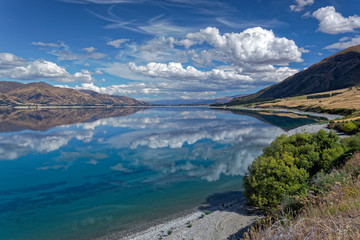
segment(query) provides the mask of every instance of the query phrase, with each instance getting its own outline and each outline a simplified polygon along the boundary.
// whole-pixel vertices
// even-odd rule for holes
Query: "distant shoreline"
[[[108,109],[114,108],[118,108],[127,107],[132,108],[139,107],[143,108],[164,107],[209,107],[209,105],[5,105],[1,106],[0,105],[0,109],[67,109],[65,108],[72,109],[74,108],[79,109],[85,109],[92,108],[90,109],[97,108],[110,108]]]
[[[231,107],[216,107],[212,106],[209,108],[214,109],[234,110],[241,110],[260,111],[270,111],[285,112],[289,112],[298,114],[303,115],[309,115],[313,116],[324,117],[328,119],[329,121],[332,120],[339,118],[343,118],[345,116],[336,114],[321,113],[313,112],[309,111],[309,112],[293,109],[281,108],[257,108],[239,107],[235,107],[237,106]]]

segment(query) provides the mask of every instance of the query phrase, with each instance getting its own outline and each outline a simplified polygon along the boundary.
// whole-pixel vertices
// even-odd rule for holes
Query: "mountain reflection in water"
[[[84,122],[91,122],[99,119],[120,116],[127,116],[146,109],[142,107],[126,107],[104,108],[63,108],[57,109],[53,108],[47,109],[0,109],[0,132],[11,132],[25,130],[27,129],[44,131],[56,126],[66,125]]]

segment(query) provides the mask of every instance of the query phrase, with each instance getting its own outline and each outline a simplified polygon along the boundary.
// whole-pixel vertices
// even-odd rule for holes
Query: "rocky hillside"
[[[56,87],[50,85],[43,82],[36,82],[24,84],[18,82],[0,81],[0,106],[11,106],[34,105],[61,106],[89,106],[104,105],[127,106],[138,106],[151,105],[149,104],[129,97],[104,94],[100,94],[92,91],[80,91],[71,89]]]
[[[234,99],[227,104],[231,105],[242,104],[246,103],[256,102],[278,98],[290,97],[328,91],[356,86],[360,84],[360,45],[357,45],[344,50],[324,59],[321,61],[279,83],[264,89],[254,94]]]

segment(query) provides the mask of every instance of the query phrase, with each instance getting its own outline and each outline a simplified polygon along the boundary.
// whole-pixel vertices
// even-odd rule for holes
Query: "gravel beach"
[[[257,215],[250,207],[246,206],[246,202],[241,192],[232,192],[230,193],[225,193],[215,194],[212,199],[193,212],[185,215],[151,227],[143,231],[133,233],[125,236],[120,233],[116,233],[99,239],[100,240],[112,240],[116,239],[133,240],[147,240],[166,239],[170,240],[197,239],[217,240],[226,239],[238,239],[247,229],[253,222]]]

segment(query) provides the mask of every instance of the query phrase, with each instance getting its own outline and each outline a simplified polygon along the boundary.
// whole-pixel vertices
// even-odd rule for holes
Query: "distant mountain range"
[[[56,87],[50,85],[43,82],[35,82],[24,84],[18,82],[0,81],[0,106],[28,106],[34,105],[57,106],[99,106],[104,105],[127,106],[142,106],[151,105],[151,104],[128,97],[104,94],[101,94],[93,91],[85,90],[78,91],[73,89]]]
[[[228,102],[237,97],[247,96],[245,95],[247,94],[240,94],[238,95],[221,97],[213,99],[168,99],[151,101],[152,104],[161,105],[206,105],[213,104],[218,102],[222,102],[223,103]]]
[[[328,91],[356,86],[360,84],[360,44],[346,49],[326,58],[319,62],[279,83],[263,89],[256,93],[243,97],[234,98],[226,105],[233,105],[264,101],[279,98],[289,97],[309,94]]]

